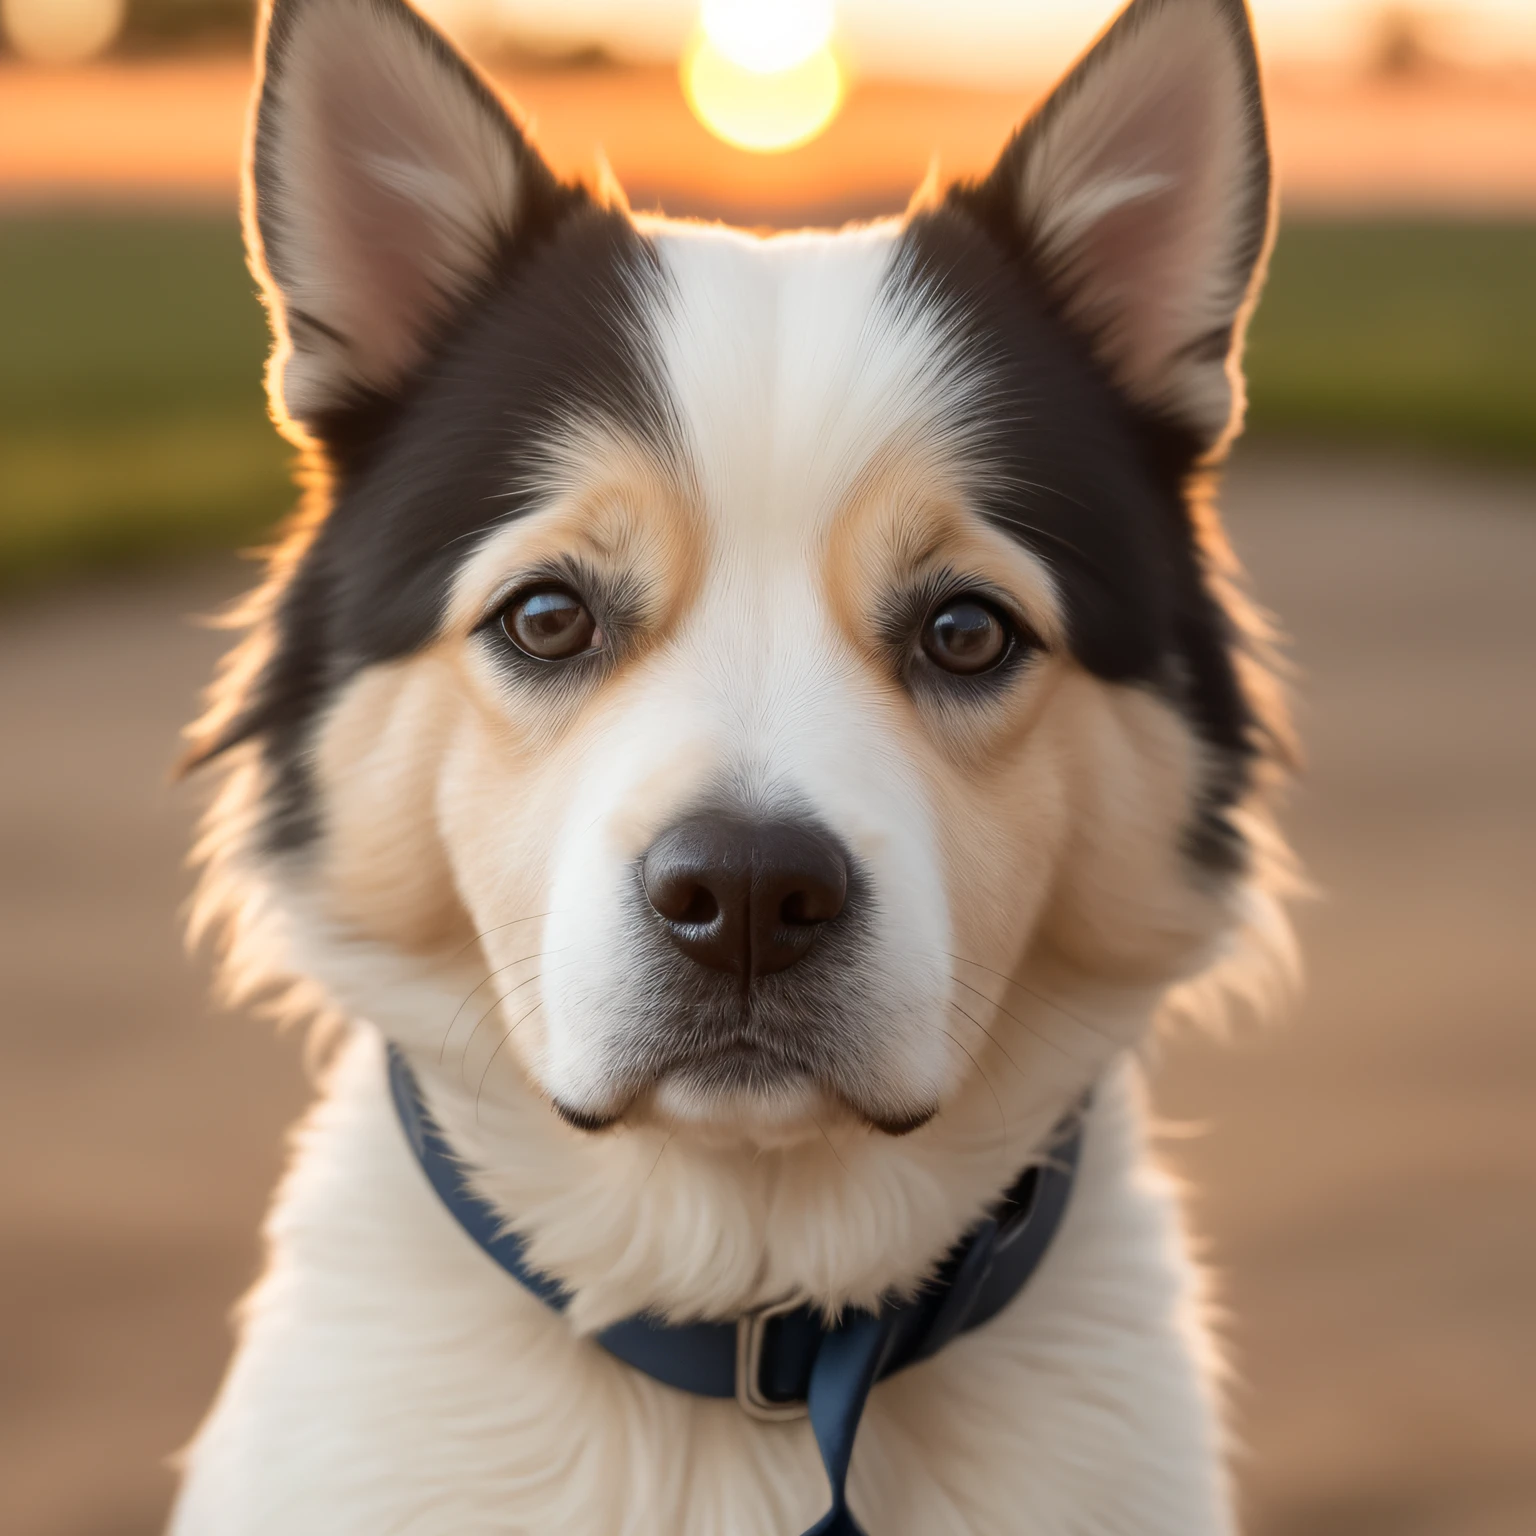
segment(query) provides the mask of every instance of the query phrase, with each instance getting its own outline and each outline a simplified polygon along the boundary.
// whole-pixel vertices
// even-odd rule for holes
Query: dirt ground
[[[1170,1043],[1156,1080],[1167,1157],[1191,1182],[1193,1217],[1219,1276],[1236,1370],[1244,1497],[1251,1536],[1528,1536],[1536,1527],[1536,950],[1532,930],[1536,824],[1536,481],[1377,461],[1255,454],[1240,461],[1227,501],[1238,547],[1295,637],[1312,769],[1289,823],[1325,899],[1300,913],[1311,978],[1305,1003],[1284,1027]],[[296,1043],[206,1006],[204,970],[183,960],[176,928],[192,794],[164,787],[175,735],[222,641],[184,618],[217,605],[242,579],[231,562],[74,588],[0,613],[0,1169],[0,1527],[11,1536],[148,1536],[159,1529],[171,1486],[165,1459],[191,1431],[218,1378],[229,1342],[227,1312],[257,1266],[256,1224],[281,1158],[281,1135],[305,1097]]]

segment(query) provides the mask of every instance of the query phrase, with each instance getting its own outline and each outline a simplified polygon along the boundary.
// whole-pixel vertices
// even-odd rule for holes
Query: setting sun
[[[786,71],[802,63],[829,43],[835,18],[830,0],[784,0],[780,3],[766,3],[762,0],[704,0],[700,17],[703,31],[716,50],[731,62],[756,73],[768,74]]]
[[[835,118],[844,97],[843,73],[830,45],[834,19],[831,0],[787,0],[777,4],[756,0],[704,0],[698,35],[683,57],[681,71],[683,90],[695,115],[717,137],[740,148],[759,153],[781,152],[817,136]]]

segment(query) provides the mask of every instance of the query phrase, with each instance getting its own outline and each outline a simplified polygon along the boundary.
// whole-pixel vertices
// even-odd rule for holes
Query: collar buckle
[[[799,1302],[791,1297],[751,1309],[736,1320],[735,1396],[739,1407],[750,1417],[761,1422],[785,1422],[805,1418],[809,1413],[808,1403],[801,1399],[771,1400],[762,1392],[761,1367],[768,1325],[775,1319],[797,1309]]]

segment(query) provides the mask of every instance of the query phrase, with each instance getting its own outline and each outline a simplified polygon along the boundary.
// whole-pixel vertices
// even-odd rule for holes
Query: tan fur
[[[448,744],[458,710],[451,661],[436,649],[423,656],[366,671],[337,699],[318,735],[314,772],[329,812],[322,854],[329,909],[340,927],[415,954],[430,954],[472,941],[474,934],[456,892],[438,828],[436,767]]]
[[[873,1393],[854,1465],[854,1504],[877,1535],[1232,1536],[1209,1349],[1172,1197],[1144,1165],[1131,1057],[1160,1011],[1266,980],[1288,957],[1272,800],[1284,773],[1286,730],[1264,630],[1243,600],[1203,480],[1187,488],[1204,559],[1236,625],[1265,767],[1233,813],[1254,862],[1218,871],[1189,857],[1189,833],[1213,769],[1195,724],[1153,686],[1105,682],[1074,659],[1051,566],[989,523],[975,475],[991,387],[984,358],[958,357],[950,318],[899,280],[900,224],[770,238],[644,219],[650,275],[629,294],[664,426],[651,446],[601,414],[553,423],[536,469],[505,488],[518,516],[467,537],[434,634],[412,654],[342,672],[286,761],[308,775],[315,836],[274,841],[262,817],[268,772],[252,704],[289,580],[326,512],[323,472],[245,617],[252,626],[194,734],[193,760],[225,754],[226,781],[204,827],[195,932],[220,931],[228,989],[344,1021],[348,1041],[271,1219],[272,1266],[245,1309],[243,1349],[192,1457],[176,1536],[370,1535],[405,1524],[472,1534],[521,1528],[581,1536],[788,1536],[826,1507],[810,1426],[755,1424],[735,1406],[669,1391],[604,1354],[586,1335],[634,1313],[721,1320],[790,1295],[831,1315],[913,1290],[1027,1164],[1054,1157],[1053,1127],[1089,1094],[1082,1172],[1052,1251],[1027,1290],[988,1324]],[[278,341],[272,380],[299,414],[359,382],[387,387],[464,284],[515,198],[518,171],[475,91],[383,0],[304,0],[310,62],[289,78],[278,203],[308,220],[283,294],[265,271]],[[1167,205],[1151,305],[1098,336],[1107,367],[1134,399],[1172,407],[1217,442],[1236,367],[1179,348],[1232,302],[1230,263],[1180,264],[1190,245],[1218,246],[1234,229],[1238,62],[1226,0],[1145,1],[1121,37],[1141,50],[1065,96],[1019,186],[1058,271],[1116,279],[1128,250],[1097,238],[1179,173],[1178,152],[1143,186],[1125,161],[1127,111],[1178,87],[1181,46],[1196,54],[1188,120],[1227,137]],[[645,1050],[661,1033],[712,1026],[644,893],[646,851],[678,819],[715,807],[764,820],[799,819],[848,851],[860,894],[792,1006],[822,1054],[761,1081],[693,1073]],[[941,569],[981,587],[1045,643],[991,690],[913,686],[889,620],[901,596]],[[404,1055],[468,1178],[571,1294],[562,1315],[522,1292],[454,1229],[400,1136],[382,1074],[382,1041]],[[633,632],[610,654],[540,678],[501,648],[500,607],[552,568],[595,572],[634,598]],[[414,187],[416,265],[365,292],[347,281],[371,247],[330,193],[355,170],[372,205]],[[320,305],[368,334],[291,344],[284,303]],[[371,106],[403,83],[416,165]],[[326,83],[357,97],[338,118]]]

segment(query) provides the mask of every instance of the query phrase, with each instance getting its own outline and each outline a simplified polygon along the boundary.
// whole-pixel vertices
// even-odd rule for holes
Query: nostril
[[[697,885],[686,903],[679,912],[675,921],[691,926],[702,926],[712,923],[720,914],[719,902],[711,891],[703,885]]]
[[[815,893],[799,890],[790,893],[782,901],[780,907],[780,920],[788,927],[811,927],[830,920],[837,913],[825,898],[818,899]]]
[[[790,929],[810,929],[840,917],[847,899],[847,866],[839,852],[832,846],[802,838],[789,849],[794,859],[775,882],[770,875],[769,883],[777,885],[778,900],[770,910],[776,911],[780,923]]]
[[[669,923],[687,926],[708,925],[719,916],[721,908],[717,894],[693,872],[662,869],[647,866],[644,883],[647,896],[654,910]]]

